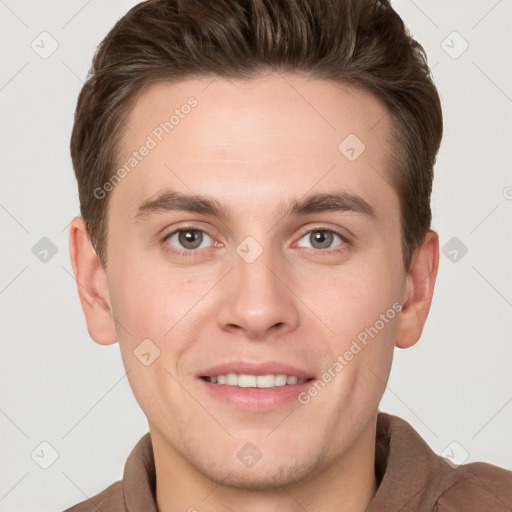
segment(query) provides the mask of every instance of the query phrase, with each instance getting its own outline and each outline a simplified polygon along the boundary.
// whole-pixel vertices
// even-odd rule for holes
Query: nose
[[[265,251],[254,261],[250,263],[235,253],[233,259],[233,268],[230,272],[222,291],[218,313],[218,322],[221,329],[235,333],[241,333],[245,337],[252,340],[262,340],[272,336],[282,335],[294,330],[297,326],[299,321],[297,298],[293,293],[292,288],[289,283],[290,277],[286,271],[286,263],[277,259],[270,251]]]

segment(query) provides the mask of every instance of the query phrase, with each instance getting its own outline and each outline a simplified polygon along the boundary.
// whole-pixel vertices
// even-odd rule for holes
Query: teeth
[[[235,377],[231,379],[232,385],[237,385],[240,387],[257,387],[257,377],[253,375],[248,375],[242,374],[237,377],[235,374],[231,374]]]
[[[226,375],[226,384],[229,385],[234,386],[238,385],[238,377],[237,375],[233,373],[230,373]]]
[[[266,388],[279,387],[279,386],[299,384],[305,382],[306,379],[299,379],[295,376],[288,376],[284,374],[271,374],[254,376],[256,375],[230,373],[225,375],[219,375],[215,377],[208,377],[206,378],[209,382],[241,387]]]

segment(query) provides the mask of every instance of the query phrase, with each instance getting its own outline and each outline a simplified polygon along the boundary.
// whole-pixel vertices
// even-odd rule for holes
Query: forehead
[[[390,120],[386,107],[373,95],[353,87],[293,74],[272,74],[264,77],[242,80],[208,77],[151,85],[141,93],[126,117],[126,130],[121,139],[118,166],[126,168],[125,176],[113,192],[112,202],[120,195],[131,200],[123,206],[133,208],[166,187],[196,194],[211,195],[239,208],[247,210],[258,198],[272,204],[272,199],[297,198],[312,190],[322,193],[338,187],[377,200],[381,193],[393,195],[389,175],[390,148],[389,144]]]

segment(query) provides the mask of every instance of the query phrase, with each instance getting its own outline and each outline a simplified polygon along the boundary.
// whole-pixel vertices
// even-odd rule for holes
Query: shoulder
[[[447,462],[448,469],[444,472],[443,484],[444,489],[437,500],[438,512],[455,510],[453,506],[457,506],[457,510],[486,510],[494,512],[509,512],[512,508],[512,471],[482,462],[475,462],[451,468]]]
[[[408,422],[396,416],[379,412],[377,426],[376,449],[376,472],[382,479],[370,511],[385,510],[406,510],[403,503],[409,504],[407,510],[446,512],[462,511],[467,512],[512,512],[512,471],[482,462],[474,462],[457,466],[452,461],[437,454],[430,447]]]
[[[154,493],[156,482],[154,459],[150,434],[146,433],[138,442],[132,450],[125,463],[122,480],[115,482],[98,494],[67,509],[63,512],[127,512],[127,510],[142,510],[146,512],[156,512],[156,506],[154,502]]]
[[[99,510],[103,512],[126,512],[122,483],[123,482],[119,481],[109,486],[103,491],[95,496],[77,504],[65,510],[64,512],[95,512]]]

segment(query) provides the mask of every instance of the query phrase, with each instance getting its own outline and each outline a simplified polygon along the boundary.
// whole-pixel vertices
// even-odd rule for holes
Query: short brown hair
[[[102,263],[106,265],[106,235],[108,197],[100,201],[93,191],[109,180],[115,170],[124,119],[134,98],[149,84],[205,76],[249,79],[268,72],[296,72],[361,88],[371,93],[385,104],[392,117],[393,152],[394,170],[389,174],[400,201],[404,267],[408,269],[415,250],[422,242],[431,224],[430,198],[433,178],[433,168],[441,140],[443,127],[440,100],[429,70],[424,50],[411,36],[387,0],[148,0],[132,8],[112,29],[97,49],[88,78],[79,95],[71,141],[71,154],[78,185],[81,210],[93,245]]]

